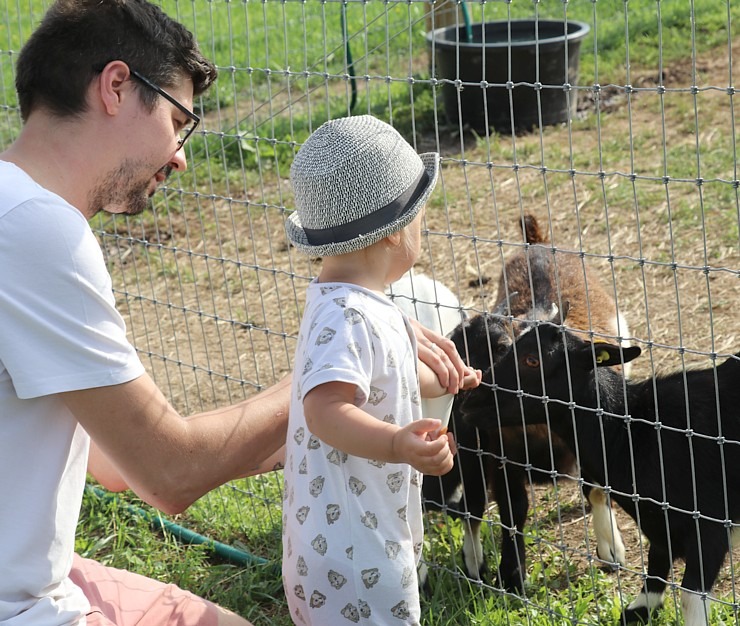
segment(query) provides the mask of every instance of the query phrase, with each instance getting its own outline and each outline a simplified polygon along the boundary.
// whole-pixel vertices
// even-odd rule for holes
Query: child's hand
[[[454,439],[451,434],[441,431],[441,422],[437,419],[425,418],[414,422],[398,430],[394,435],[392,444],[394,455],[398,457],[398,462],[405,462],[424,474],[440,476],[450,471],[454,463]]]

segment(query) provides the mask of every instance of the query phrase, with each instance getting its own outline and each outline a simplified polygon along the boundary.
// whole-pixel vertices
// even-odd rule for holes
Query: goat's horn
[[[566,319],[569,309],[569,301],[562,301],[562,312],[559,308],[554,302],[552,303],[550,313],[547,321],[557,325],[563,325]]]
[[[507,297],[497,304],[495,308],[492,312],[493,315],[501,316],[505,316],[510,314],[511,304],[514,298],[520,294],[517,290],[513,292],[509,293]]]

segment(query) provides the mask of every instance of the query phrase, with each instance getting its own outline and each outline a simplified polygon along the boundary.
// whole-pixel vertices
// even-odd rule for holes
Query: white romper
[[[294,623],[322,625],[361,623],[377,625],[419,624],[420,610],[416,568],[421,551],[423,532],[421,512],[421,474],[407,464],[391,464],[352,456],[327,445],[307,430],[301,398],[315,386],[335,380],[357,385],[356,404],[379,420],[405,425],[421,417],[415,337],[405,315],[386,297],[351,284],[314,282],[310,284],[296,352],[287,443],[283,519],[283,582]]]

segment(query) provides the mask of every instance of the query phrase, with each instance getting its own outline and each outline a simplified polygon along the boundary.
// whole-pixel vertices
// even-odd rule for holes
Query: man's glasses
[[[135,78],[167,100],[188,117],[189,121],[179,132],[178,149],[182,147],[186,141],[192,134],[195,130],[200,122],[200,117],[192,111],[189,110],[172,96],[157,85],[153,83],[135,70],[131,70],[131,75]]]

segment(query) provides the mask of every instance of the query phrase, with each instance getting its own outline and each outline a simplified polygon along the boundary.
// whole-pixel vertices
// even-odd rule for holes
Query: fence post
[[[425,10],[426,32],[430,32],[433,29],[455,25],[459,25],[463,23],[462,13],[459,0],[430,0],[425,3]]]

